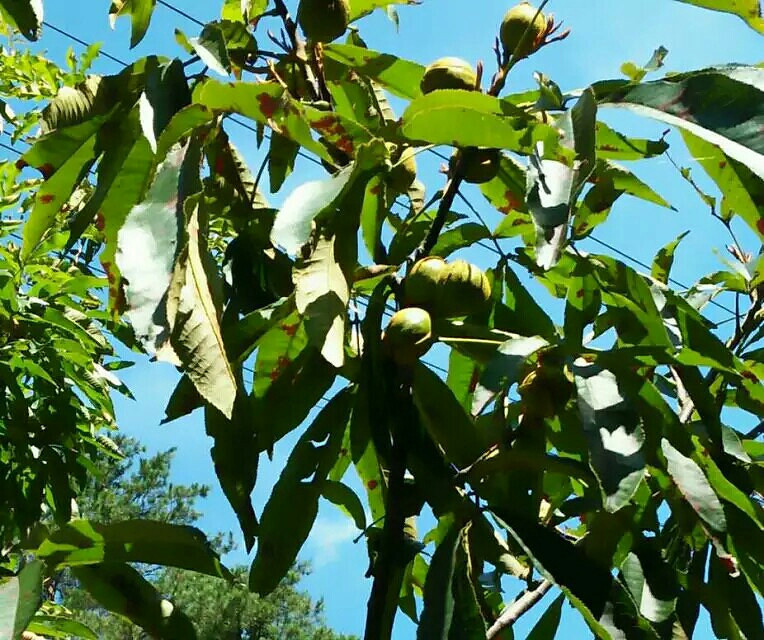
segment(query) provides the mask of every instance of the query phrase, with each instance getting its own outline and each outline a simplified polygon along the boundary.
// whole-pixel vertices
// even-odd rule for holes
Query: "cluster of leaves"
[[[504,78],[516,61],[504,54],[489,91],[443,90],[421,95],[422,65],[368,49],[355,29],[344,43],[305,46],[282,0],[225,4],[222,16],[193,39],[178,33],[178,42],[210,69],[237,81],[214,80],[175,59],[141,58],[116,76],[93,78],[55,97],[41,115],[45,133],[24,156],[25,163],[50,168],[25,225],[21,261],[44,252],[62,210],[94,168],[98,179],[69,223],[67,248],[77,248],[93,220],[105,243],[99,257],[108,273],[110,312],[126,317],[145,351],[181,367],[185,375],[167,404],[168,420],[203,407],[217,476],[241,524],[248,550],[258,543],[248,585],[262,596],[272,592],[291,568],[314,523],[321,497],[341,507],[367,536],[372,582],[366,638],[388,638],[398,608],[419,623],[419,637],[505,637],[527,603],[554,584],[562,592],[540,624],[547,634],[556,629],[563,598],[573,604],[599,638],[691,638],[702,605],[720,637],[753,638],[763,633],[756,593],[762,593],[762,444],[739,426],[764,414],[762,302],[763,263],[735,243],[730,270],[708,275],[687,293],[667,286],[679,238],[659,253],[650,274],[641,274],[611,256],[581,253],[575,244],[603,222],[623,194],[668,207],[659,194],[619,163],[662,154],[666,142],[630,138],[597,119],[599,110],[616,105],[680,128],[690,150],[724,195],[720,205],[705,195],[723,225],[738,216],[760,241],[764,236],[764,135],[761,125],[764,73],[759,67],[727,66],[643,80],[662,63],[661,51],[645,68],[625,67],[630,79],[604,81],[568,94],[542,75],[537,90],[500,97]],[[195,534],[152,521],[102,525],[74,520],[40,544],[34,553],[53,567],[72,564],[79,580],[104,604],[161,638],[193,633],[183,613],[164,604],[125,562],[158,562],[220,576],[227,574]],[[493,293],[490,308],[460,320],[437,320],[434,336],[451,350],[445,380],[423,362],[399,367],[389,360],[380,340],[387,308],[403,305],[398,274],[416,256],[451,253],[488,241],[499,258],[487,272]],[[501,150],[498,175],[480,187],[486,201],[505,216],[495,230],[451,210],[464,175],[462,150],[477,147]],[[416,181],[402,194],[393,176],[402,148],[456,147],[447,185],[425,206],[424,186]],[[258,520],[250,501],[260,456],[298,427],[330,388],[336,393],[298,440]],[[258,191],[266,167],[272,192],[278,192],[300,153],[314,154],[332,176],[298,186],[275,211]],[[232,113],[251,119],[268,150],[262,170],[252,173],[224,130]],[[710,299],[730,290],[744,303],[730,338],[721,340],[701,312]],[[520,281],[527,272],[565,305],[564,318],[556,324]],[[146,31],[154,2],[113,2],[111,13],[131,15],[134,45]],[[282,19],[288,38],[281,53],[260,51],[254,33],[269,19]],[[499,586],[506,574],[528,583],[527,597],[505,606]],[[695,2],[736,13],[763,30],[752,4]],[[426,503],[439,524],[420,541],[414,523]],[[368,510],[343,478],[351,464],[363,483]],[[351,19],[394,1],[352,2]],[[389,94],[408,103],[400,120],[391,112]],[[243,367],[254,361],[254,385],[244,384]],[[404,216],[391,209],[400,198],[409,201]],[[421,551],[429,542],[437,545],[429,563]]]

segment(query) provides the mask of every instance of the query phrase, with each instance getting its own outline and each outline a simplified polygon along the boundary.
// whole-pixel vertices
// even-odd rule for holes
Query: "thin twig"
[[[486,634],[486,640],[491,640],[497,637],[506,629],[512,627],[517,620],[540,601],[544,596],[553,586],[550,581],[545,579],[532,590],[527,592],[513,603],[506,607],[494,623],[489,629]]]

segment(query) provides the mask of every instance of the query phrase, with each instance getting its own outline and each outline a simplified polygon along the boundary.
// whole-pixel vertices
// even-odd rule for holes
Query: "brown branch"
[[[526,591],[523,595],[510,605],[506,607],[486,633],[486,640],[491,640],[497,637],[506,629],[512,627],[517,620],[539,602],[552,587],[553,585],[551,581],[545,579],[540,583],[531,591]]]

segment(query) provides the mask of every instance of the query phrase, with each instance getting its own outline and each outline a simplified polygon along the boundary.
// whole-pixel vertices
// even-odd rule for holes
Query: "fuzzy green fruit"
[[[461,59],[453,57],[446,57],[437,60],[427,67],[421,81],[420,86],[423,93],[427,94],[435,90],[454,89],[472,90],[476,89],[477,77],[476,72],[469,63]]]
[[[441,257],[431,256],[418,261],[403,281],[405,301],[406,305],[430,309],[434,309],[438,300],[438,291],[441,279],[448,268],[447,263]]]
[[[331,42],[343,34],[348,26],[350,15],[350,7],[349,0],[301,0],[298,8],[297,17],[298,22],[308,40],[315,42]]]
[[[491,297],[491,286],[484,272],[477,267],[463,260],[456,260],[447,267],[439,281],[437,309],[439,314],[445,317],[455,317],[475,314],[484,310]]]
[[[490,181],[497,175],[500,164],[500,152],[496,149],[488,149],[468,148],[463,151],[464,180],[469,183],[474,184],[481,184]]]
[[[503,19],[500,30],[500,39],[506,55],[513,55],[518,59],[526,57],[534,51],[546,28],[547,18],[528,2],[522,2],[509,10]]]
[[[408,192],[409,188],[416,178],[417,174],[417,166],[415,158],[415,149],[408,147],[403,150],[389,175],[389,185],[398,193],[404,193]]]
[[[425,310],[414,306],[397,311],[392,317],[383,335],[383,343],[389,354],[395,362],[401,365],[411,365],[428,351],[433,342],[431,315]]]

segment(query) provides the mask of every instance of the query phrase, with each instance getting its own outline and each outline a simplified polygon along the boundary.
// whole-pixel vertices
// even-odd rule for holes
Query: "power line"
[[[204,27],[205,23],[191,15],[169,3],[164,0],[157,0],[158,4],[163,6],[173,12],[185,18],[199,26]]]

